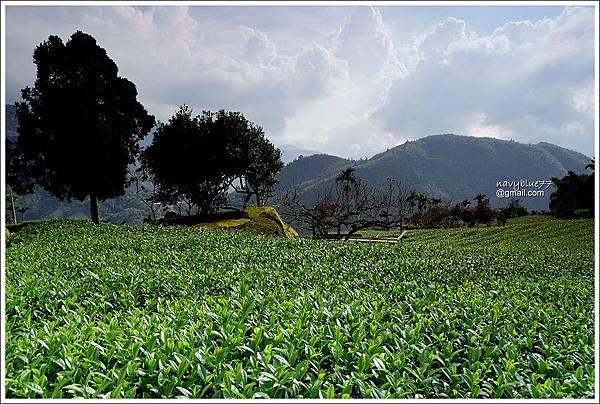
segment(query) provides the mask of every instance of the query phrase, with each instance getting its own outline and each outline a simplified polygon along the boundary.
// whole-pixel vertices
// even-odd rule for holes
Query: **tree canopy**
[[[152,144],[146,148],[142,154],[142,164],[151,173],[158,187],[158,200],[168,204],[184,202],[190,215],[194,207],[204,214],[213,213],[225,204],[229,187],[236,186],[235,181],[239,179],[238,191],[249,195],[245,201],[255,194],[258,206],[268,196],[272,187],[277,182],[276,173],[282,168],[281,153],[266,139],[263,129],[247,120],[241,113],[221,110],[217,112],[203,111],[201,115],[194,117],[190,108],[183,105],[167,123],[161,123],[155,133]]]
[[[33,57],[37,72],[35,84],[22,90],[22,101],[15,104],[18,123],[18,138],[14,154],[28,163],[19,165],[26,168],[25,176],[32,179],[52,195],[62,200],[82,200],[90,196],[91,217],[94,222],[99,223],[97,201],[116,197],[124,194],[127,181],[128,164],[133,163],[139,150],[138,142],[154,127],[154,119],[137,100],[137,90],[133,83],[118,75],[118,67],[91,35],[76,31],[65,45],[58,36],[53,35],[36,47]]]
[[[284,164],[281,158],[281,151],[277,148],[267,139],[263,136],[258,136],[255,143],[250,148],[250,157],[249,164],[244,170],[240,177],[242,184],[245,179],[245,185],[242,189],[242,193],[246,193],[246,204],[254,194],[257,206],[262,206],[271,195],[273,187],[278,183],[277,173],[283,168]]]
[[[552,181],[557,190],[551,194],[549,208],[553,215],[559,218],[590,217],[594,216],[595,201],[594,200],[595,172],[595,161],[593,161],[585,167],[592,170],[592,174],[577,174],[570,170],[567,175],[561,178],[553,177]]]

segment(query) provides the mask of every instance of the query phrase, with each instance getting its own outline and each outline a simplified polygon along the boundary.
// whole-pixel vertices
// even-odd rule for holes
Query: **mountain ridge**
[[[381,184],[388,178],[396,179],[408,186],[431,197],[439,198],[455,202],[471,198],[480,193],[485,193],[490,199],[493,206],[503,206],[509,201],[495,196],[497,180],[548,180],[552,177],[562,177],[569,171],[583,173],[590,158],[580,153],[545,142],[530,144],[485,137],[462,136],[454,134],[440,134],[409,141],[365,160],[357,161],[326,155],[310,156],[286,165],[280,173],[279,192],[283,191],[295,182],[290,175],[302,170],[298,165],[318,167],[318,174],[311,177],[305,172],[301,182],[296,184],[301,199],[307,203],[313,203],[318,194],[334,183],[336,175],[345,168],[353,167],[360,178],[375,185]],[[549,194],[554,190],[549,187],[541,198],[526,197],[520,198],[524,205],[535,210],[548,209]]]

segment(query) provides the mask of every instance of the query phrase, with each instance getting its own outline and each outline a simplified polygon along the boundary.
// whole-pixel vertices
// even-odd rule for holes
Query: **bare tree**
[[[378,189],[365,183],[353,175],[353,170],[346,170],[336,178],[335,185],[319,194],[312,207],[307,206],[300,201],[296,190],[287,193],[283,200],[283,205],[290,210],[292,221],[311,230],[314,235],[327,236],[330,229],[335,229],[337,234],[341,236],[341,230],[347,230],[343,240],[347,240],[362,229],[373,228],[389,230],[393,228],[399,228],[403,230],[408,221],[413,208],[410,197],[410,193],[396,181],[389,179],[386,187]]]
[[[348,240],[352,235],[361,230],[372,227],[377,227],[380,221],[378,208],[380,204],[377,193],[374,188],[369,186],[360,179],[355,177],[353,181],[340,183],[337,183],[334,192],[334,206],[332,218],[334,225],[338,229],[338,233],[343,228],[347,230],[344,240]]]
[[[157,220],[156,215],[160,210],[162,206],[158,199],[158,188],[151,174],[143,166],[135,171],[132,176],[131,174],[130,180],[135,186],[135,190],[136,196],[150,209],[152,220]]]
[[[361,230],[371,228],[376,229],[389,230],[398,228],[402,231],[409,221],[413,208],[410,197],[412,193],[398,181],[388,178],[386,186],[377,188],[369,185],[357,178],[344,191],[343,198],[339,191],[337,201],[339,207],[338,211],[337,223],[343,225],[347,232],[343,240],[348,240],[351,236]]]
[[[333,214],[334,204],[329,195],[324,194],[320,194],[312,207],[308,206],[301,201],[296,188],[286,191],[281,199],[281,204],[283,208],[282,213],[290,222],[301,228],[312,232],[313,237],[318,236],[325,236],[333,226],[332,218]]]
[[[409,222],[414,206],[411,200],[412,193],[398,181],[393,179],[388,178],[387,183],[387,187],[382,188],[379,194],[378,199],[380,204],[378,208],[379,210],[380,222],[379,226],[384,230],[390,230],[397,227],[401,232]]]

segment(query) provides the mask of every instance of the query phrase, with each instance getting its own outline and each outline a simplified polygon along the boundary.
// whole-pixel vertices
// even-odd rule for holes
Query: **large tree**
[[[128,164],[132,164],[139,150],[138,142],[146,136],[154,125],[154,119],[137,100],[137,90],[133,83],[118,75],[118,67],[91,35],[76,31],[65,44],[58,36],[51,36],[34,50],[33,59],[38,71],[34,86],[22,90],[23,101],[15,104],[18,123],[17,151],[27,162],[31,178],[48,192],[61,200],[83,200],[89,196],[92,221],[99,223],[97,202],[123,195],[126,189]]]
[[[256,206],[262,206],[272,195],[273,188],[279,181],[277,175],[284,165],[281,159],[281,151],[272,144],[262,133],[262,129],[257,128],[258,132],[255,135],[255,139],[249,146],[249,163],[244,170],[243,174],[239,177],[240,187],[235,187],[236,191],[246,195],[244,206],[248,203],[253,195],[256,199]]]
[[[549,208],[553,215],[559,218],[590,217],[594,216],[595,203],[594,198],[595,172],[595,161],[593,161],[585,167],[592,170],[592,174],[576,174],[575,172],[569,171],[567,175],[561,178],[552,177],[552,181],[556,189],[550,196]]]
[[[184,200],[189,216],[194,206],[204,214],[213,213],[225,204],[227,192],[230,186],[236,186],[238,191],[257,198],[257,204],[261,204],[276,181],[275,175],[282,166],[280,158],[281,153],[265,137],[262,128],[251,123],[240,112],[227,112],[223,110],[216,112],[205,111],[200,115],[193,118],[191,109],[183,105],[176,114],[166,123],[161,123],[155,133],[152,144],[143,152],[143,163],[157,182],[159,200],[166,204],[176,204]]]

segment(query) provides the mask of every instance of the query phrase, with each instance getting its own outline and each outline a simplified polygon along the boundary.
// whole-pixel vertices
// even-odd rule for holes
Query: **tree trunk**
[[[97,198],[96,194],[94,192],[90,193],[90,211],[92,220],[95,224],[99,224],[99,218],[98,209]]]
[[[142,196],[140,192],[139,179],[135,178],[136,192],[137,197],[148,207],[151,211],[152,220],[156,221],[156,211],[159,210],[154,207],[154,200],[153,196],[155,195],[156,191],[154,185],[154,191],[152,196],[147,199]]]
[[[201,214],[204,215],[208,215],[210,210],[210,203],[207,203],[205,200],[202,204],[201,202]]]
[[[360,230],[361,230],[361,228],[357,228],[353,229],[351,228],[343,239],[344,241],[348,241],[352,235],[353,235]]]
[[[255,193],[255,194],[257,206],[258,207],[262,206],[261,198],[260,197],[258,192]]]
[[[15,200],[14,195],[12,189],[10,192],[11,210],[12,214],[12,218],[13,224],[17,224],[17,218],[16,211]]]

